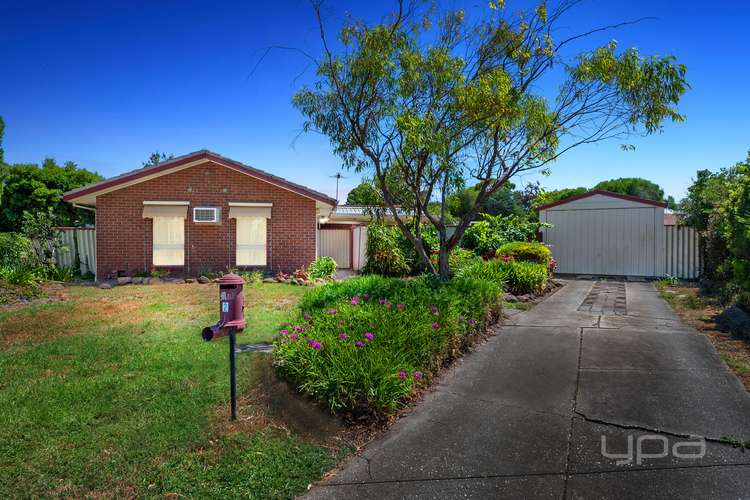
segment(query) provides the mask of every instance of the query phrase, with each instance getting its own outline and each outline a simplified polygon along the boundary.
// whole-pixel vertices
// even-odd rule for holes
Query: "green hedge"
[[[516,241],[501,246],[497,251],[497,256],[508,256],[520,261],[534,262],[548,267],[550,263],[552,256],[550,249],[546,246],[537,242],[528,242]]]
[[[275,363],[279,374],[303,392],[320,400],[333,412],[353,411],[374,414],[392,413],[406,402],[420,385],[425,384],[444,364],[478,339],[501,306],[502,287],[490,281],[457,278],[448,283],[440,283],[428,278],[405,280],[375,276],[367,276],[330,284],[310,291],[303,300],[299,319],[281,331],[274,350]]]
[[[520,295],[535,293],[540,293],[546,285],[549,276],[547,266],[538,263],[513,260],[492,259],[487,261],[479,260],[467,266],[460,271],[457,276],[465,278],[490,281],[502,286],[513,294]]]

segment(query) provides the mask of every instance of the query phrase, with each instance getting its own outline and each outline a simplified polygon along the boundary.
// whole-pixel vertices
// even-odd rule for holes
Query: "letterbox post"
[[[236,354],[235,350],[236,340],[236,328],[230,328],[229,335],[229,342],[230,356],[229,360],[230,364],[230,387],[231,409],[231,420],[237,420],[237,409],[236,386]]]
[[[239,330],[243,330],[246,324],[244,317],[244,305],[243,288],[244,280],[239,276],[230,273],[220,278],[219,283],[220,320],[217,324],[202,329],[203,340],[210,341],[229,335],[230,394],[231,404],[231,420],[237,420],[236,373],[236,335]]]

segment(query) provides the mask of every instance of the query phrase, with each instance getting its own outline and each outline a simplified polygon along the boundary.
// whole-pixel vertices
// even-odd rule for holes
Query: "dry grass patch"
[[[717,297],[702,296],[697,285],[686,285],[672,286],[662,282],[657,282],[656,286],[662,296],[673,308],[683,320],[706,335],[722,358],[743,384],[748,391],[750,391],[750,343],[741,339],[737,339],[726,332],[722,332],[716,323],[716,317],[724,310]]]

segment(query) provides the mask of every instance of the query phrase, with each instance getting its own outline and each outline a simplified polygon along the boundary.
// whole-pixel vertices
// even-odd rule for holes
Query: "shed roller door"
[[[319,256],[330,256],[336,263],[338,268],[351,268],[351,250],[350,231],[347,229],[337,230],[339,229],[324,229],[319,231]]]
[[[656,274],[655,263],[656,228],[654,210],[650,208],[629,208],[622,209],[552,210],[547,212],[547,221],[554,226],[545,231],[545,242],[549,244],[558,263],[558,272],[576,274],[652,276]]]

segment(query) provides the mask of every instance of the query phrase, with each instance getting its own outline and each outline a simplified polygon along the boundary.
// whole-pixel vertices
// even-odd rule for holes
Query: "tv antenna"
[[[342,179],[346,179],[348,178],[339,172],[334,175],[328,177],[332,178],[336,178],[336,195],[335,197],[337,204],[339,200],[339,181]]]

